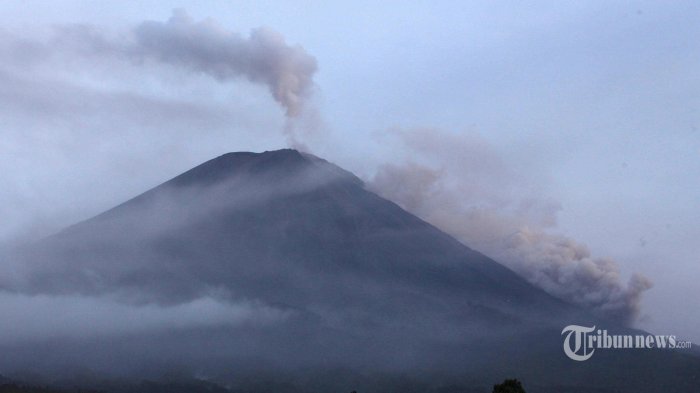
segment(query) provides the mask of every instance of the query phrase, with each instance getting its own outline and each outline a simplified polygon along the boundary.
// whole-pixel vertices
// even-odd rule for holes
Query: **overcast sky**
[[[677,334],[700,342],[700,314],[688,301],[700,296],[700,38],[700,4],[694,1],[660,2],[528,2],[389,2],[143,1],[139,2],[5,1],[0,6],[4,20],[0,35],[0,239],[4,245],[43,235],[106,209],[212,157],[229,151],[278,149],[293,142],[370,180],[389,165],[426,167],[443,177],[442,187],[464,195],[468,205],[513,212],[512,225],[532,227],[585,244],[592,255],[615,259],[624,281],[635,272],[650,278],[654,286],[643,294],[641,326],[661,334]],[[173,52],[150,52],[145,40],[132,45],[129,35],[139,26],[163,27],[174,15],[218,31],[240,33],[242,51],[253,35],[294,58],[289,69],[313,80],[289,87],[288,78],[271,79],[248,68],[236,68],[230,74],[183,61]],[[433,217],[424,202],[415,213]],[[297,98],[304,101],[304,111],[296,113]]]

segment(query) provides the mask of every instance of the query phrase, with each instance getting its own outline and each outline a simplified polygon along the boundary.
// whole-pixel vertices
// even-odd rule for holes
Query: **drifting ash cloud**
[[[222,82],[239,77],[244,77],[253,82],[265,84],[277,102],[285,108],[288,117],[294,117],[300,114],[313,86],[313,75],[317,69],[316,60],[300,46],[289,46],[282,35],[270,29],[260,28],[252,30],[249,39],[220,27],[214,20],[208,19],[197,23],[182,10],[176,10],[171,18],[166,23],[151,21],[142,23],[132,31],[131,40],[124,42],[109,42],[103,37],[96,36],[90,37],[97,44],[106,43],[106,49],[113,53],[119,53],[140,61],[158,61],[209,75]]]
[[[81,59],[93,60],[107,58],[126,60],[139,67],[153,63],[170,66],[197,74],[204,74],[224,83],[241,78],[267,87],[275,101],[284,108],[288,123],[284,129],[291,145],[298,145],[294,120],[301,117],[314,86],[313,77],[317,69],[317,61],[300,46],[289,45],[281,34],[268,28],[254,28],[248,37],[226,29],[211,18],[196,22],[184,10],[174,10],[172,17],[167,22],[145,21],[126,32],[111,33],[94,26],[82,24],[56,27],[54,34],[47,42],[36,41],[4,35],[0,47],[3,57],[10,57],[19,65],[26,65],[67,56],[76,56]]]
[[[550,232],[556,225],[556,215],[560,207],[556,202],[543,198],[536,178],[526,165],[512,166],[494,147],[477,135],[459,135],[433,129],[409,129],[390,132],[404,148],[405,157],[402,164],[387,163],[381,166],[370,183],[370,188],[474,248],[505,264],[535,285],[564,300],[593,310],[602,316],[628,324],[632,323],[639,317],[641,295],[653,285],[649,279],[639,274],[633,274],[626,285],[623,281],[617,263],[612,259],[592,257],[586,246],[572,239]]]

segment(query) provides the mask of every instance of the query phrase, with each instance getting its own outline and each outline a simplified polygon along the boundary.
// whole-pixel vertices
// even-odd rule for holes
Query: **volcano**
[[[599,392],[692,391],[700,376],[700,361],[695,355],[669,350],[637,350],[601,351],[585,362],[572,361],[562,352],[562,328],[571,324],[606,327],[610,331],[639,333],[548,295],[502,265],[366,189],[358,177],[314,155],[287,149],[260,153],[228,153],[204,163],[108,211],[27,246],[9,256],[20,268],[17,274],[0,279],[2,292],[31,296],[106,299],[122,305],[162,310],[180,310],[181,305],[217,304],[236,316],[207,324],[174,325],[149,330],[2,344],[1,373],[28,371],[58,374],[87,369],[93,374],[137,378],[160,375],[176,368],[180,374],[203,377],[239,391],[402,391],[467,392],[512,377],[520,378],[531,391],[594,391]]]

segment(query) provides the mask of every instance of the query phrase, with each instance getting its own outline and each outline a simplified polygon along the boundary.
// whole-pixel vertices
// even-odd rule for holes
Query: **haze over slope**
[[[554,298],[498,263],[469,248],[392,203],[366,190],[357,177],[319,158],[292,150],[259,153],[232,153],[215,158],[115,208],[14,253],[10,269],[1,276],[2,299],[23,300],[24,307],[5,319],[24,322],[29,335],[11,331],[0,336],[0,350],[12,356],[0,358],[0,370],[63,373],[86,368],[99,373],[127,376],[157,374],[173,368],[231,383],[246,375],[303,375],[341,368],[352,375],[367,373],[408,373],[428,381],[472,380],[489,382],[508,375],[526,376],[540,384],[583,384],[621,360],[627,362],[628,376],[603,383],[644,388],[651,382],[640,370],[663,359],[659,373],[680,364],[694,372],[700,369],[696,360],[684,360],[675,354],[615,354],[573,369],[561,350],[560,329],[570,323],[595,324],[601,322],[584,311]],[[60,320],[56,323],[40,316],[48,310]]]

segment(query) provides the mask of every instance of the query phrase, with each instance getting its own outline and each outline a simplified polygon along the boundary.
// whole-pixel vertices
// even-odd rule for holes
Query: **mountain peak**
[[[304,166],[309,164],[309,160],[296,150],[290,149],[273,150],[260,153],[250,152],[233,152],[227,153],[205,162],[169,181],[169,185],[180,186],[203,185],[215,183],[233,176],[242,174],[259,175],[274,172],[285,172],[290,173]]]
[[[313,170],[330,177],[351,182],[358,185],[363,185],[362,181],[351,173],[325,160],[308,153],[302,153],[294,149],[287,148],[273,151],[265,151],[261,153],[249,152],[233,152],[227,153],[205,162],[165,183],[170,186],[180,187],[209,185],[238,176],[247,176],[272,180],[280,180],[300,174],[303,170]]]
[[[229,152],[209,160],[95,217],[104,218],[114,215],[131,205],[146,203],[156,198],[164,192],[169,193],[175,190],[185,188],[201,191],[213,186],[226,183],[233,180],[240,185],[245,184],[249,186],[266,184],[267,188],[284,188],[283,184],[297,183],[300,187],[309,182],[313,184],[341,184],[364,187],[364,182],[351,173],[321,158],[309,153],[302,153],[294,149],[287,149],[259,152]],[[234,183],[228,183],[228,188]]]

